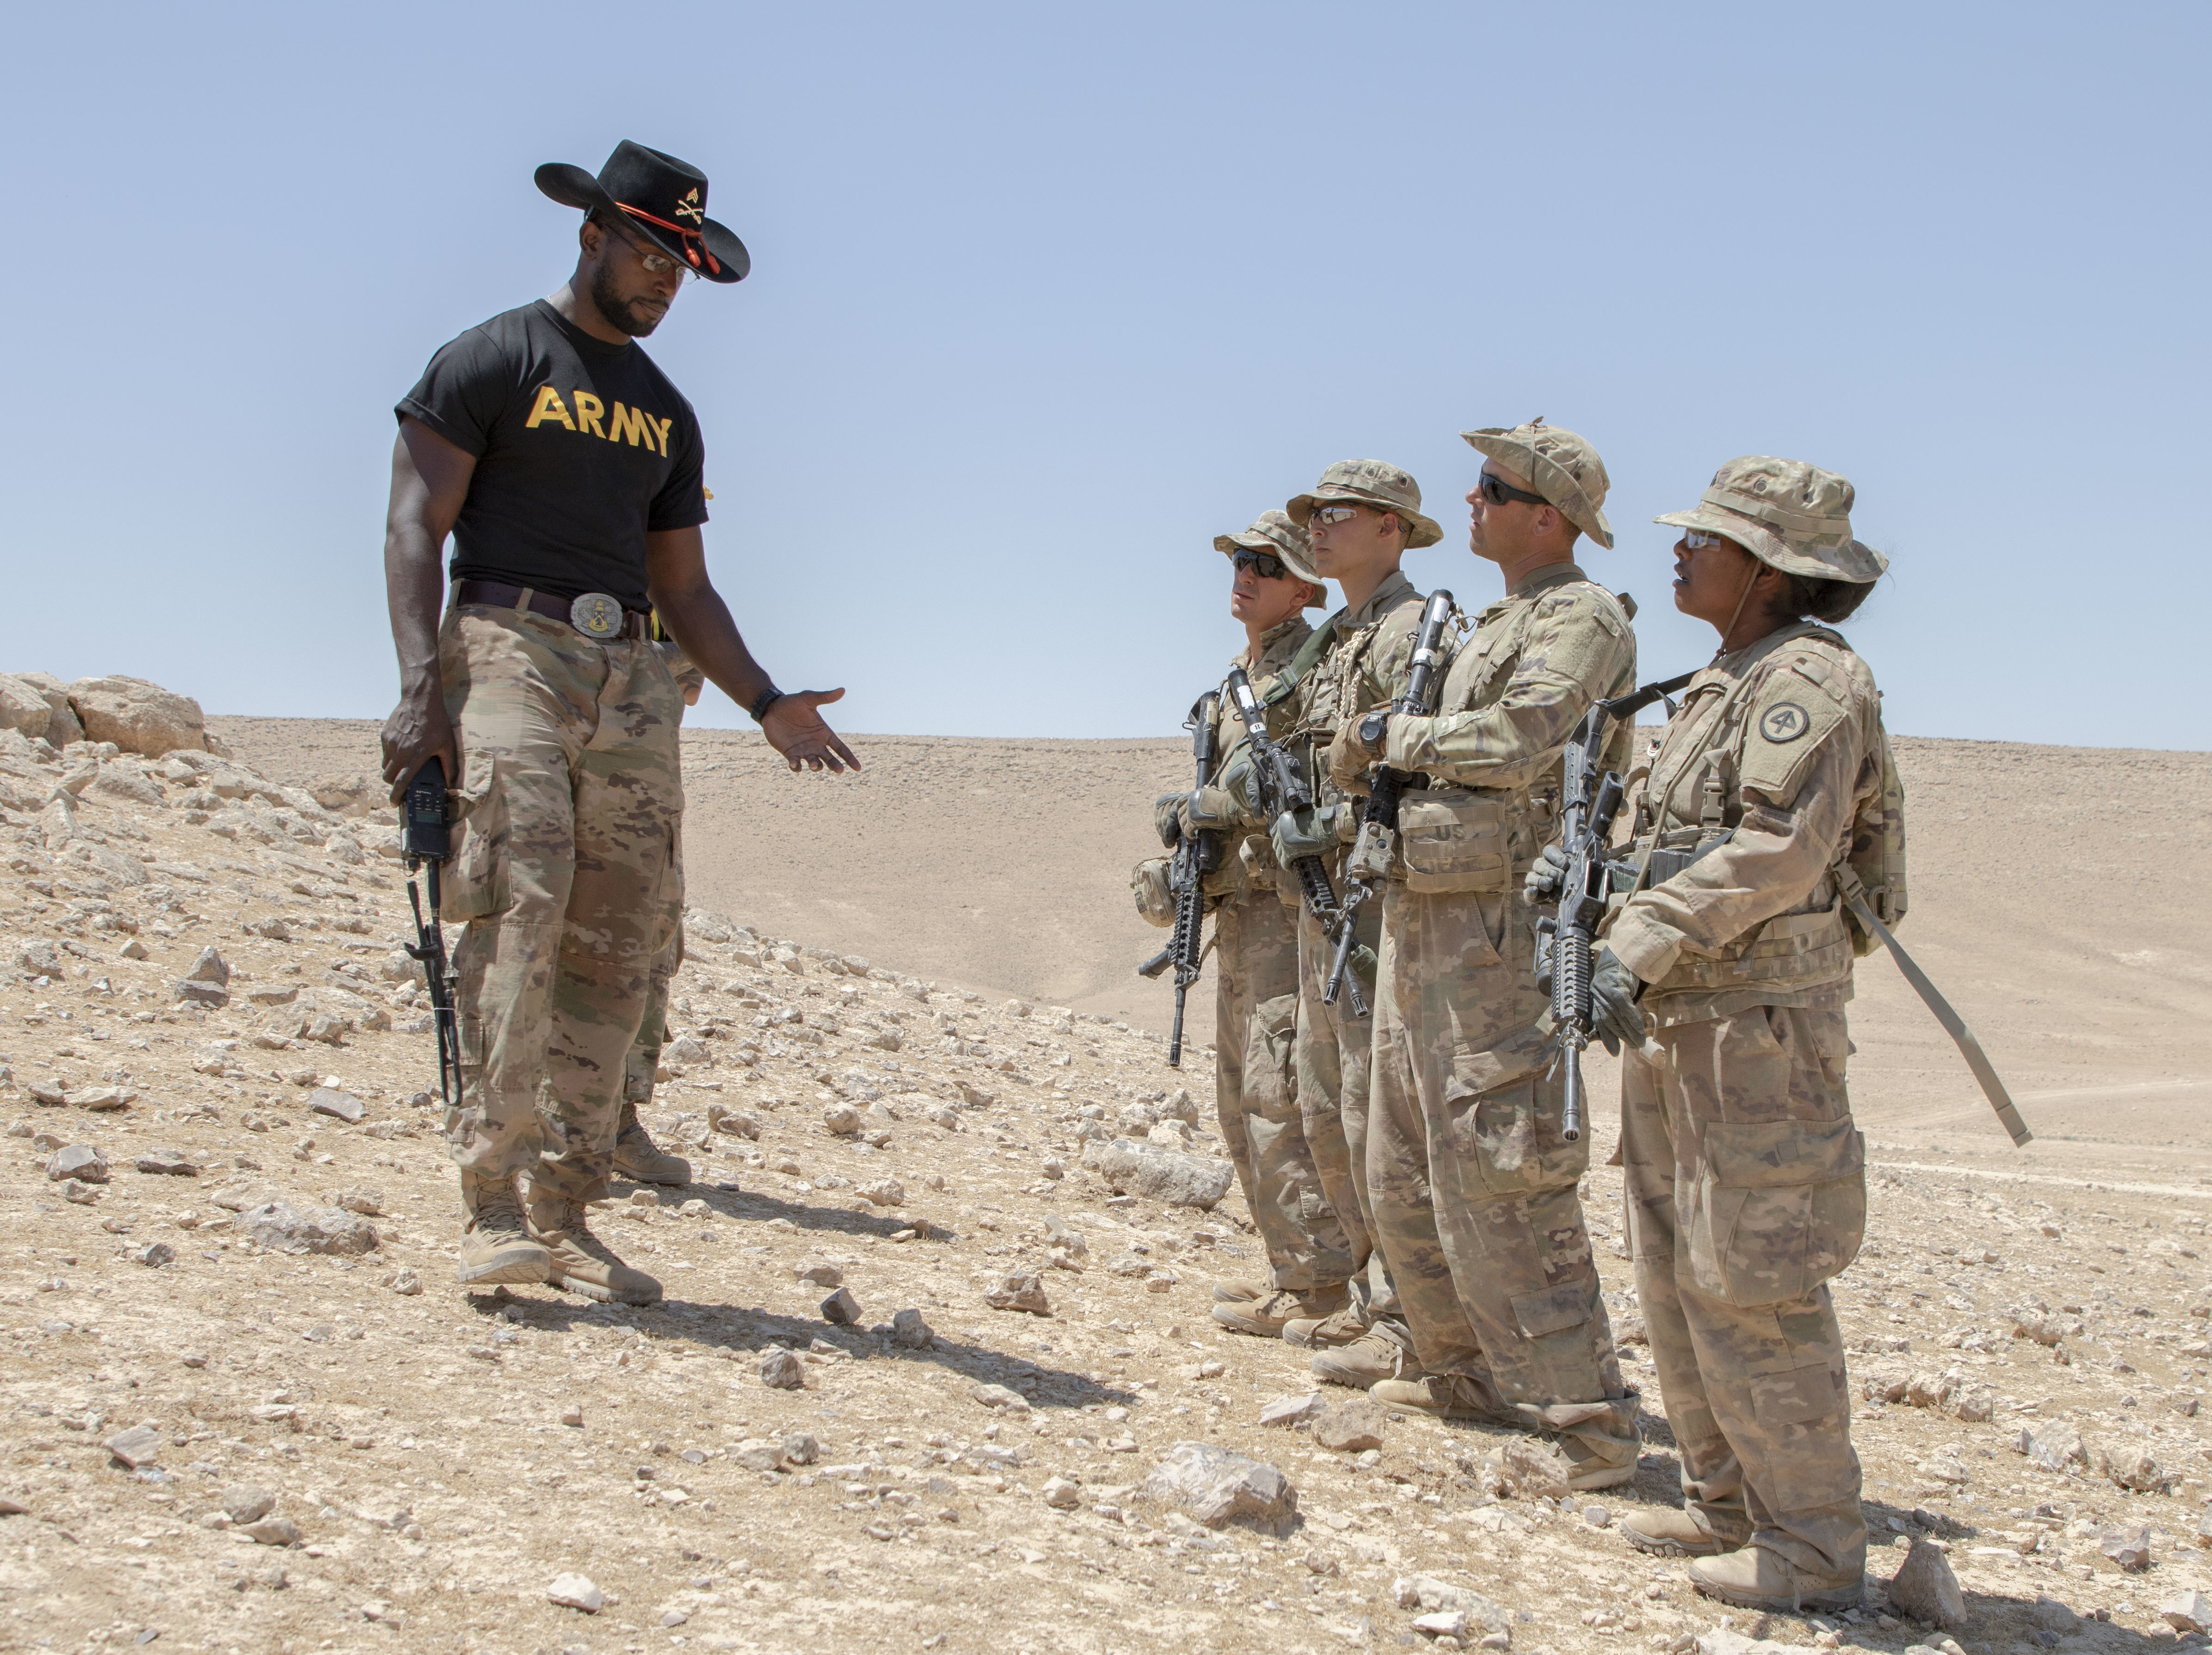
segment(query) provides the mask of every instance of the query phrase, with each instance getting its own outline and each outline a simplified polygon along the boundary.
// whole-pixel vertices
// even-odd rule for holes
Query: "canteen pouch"
[[[1136,865],[1130,879],[1136,910],[1150,925],[1164,928],[1174,926],[1176,904],[1169,884],[1170,859],[1164,856],[1146,859]]]
[[[1505,798],[1474,790],[1410,788],[1401,796],[1398,831],[1407,889],[1417,894],[1505,891],[1512,883],[1511,811]]]
[[[1695,1290],[1741,1308],[1799,1299],[1847,1268],[1860,1250],[1866,1220],[1863,1136],[1848,1117],[1833,1122],[1706,1123],[1692,1212],[1685,1234]]]

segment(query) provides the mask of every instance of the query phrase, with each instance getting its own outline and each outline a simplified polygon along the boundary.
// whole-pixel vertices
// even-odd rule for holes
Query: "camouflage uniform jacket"
[[[1433,716],[1399,715],[1390,720],[1384,762],[1392,769],[1429,776],[1431,787],[1495,790],[1509,794],[1528,832],[1513,849],[1516,865],[1532,861],[1555,826],[1565,749],[1594,701],[1625,693],[1634,686],[1637,649],[1628,616],[1618,598],[1570,563],[1546,565],[1476,617],[1473,633],[1450,660]],[[1631,733],[1620,728],[1608,745],[1607,769],[1624,768]]]
[[[1401,571],[1394,570],[1358,609],[1340,611],[1328,619],[1300,652],[1312,661],[1293,694],[1291,733],[1285,739],[1313,786],[1318,805],[1340,803],[1347,797],[1328,776],[1327,748],[1340,727],[1395,696],[1408,674],[1424,599]],[[1358,831],[1357,812],[1346,811],[1338,823],[1340,838],[1348,844]]]
[[[1271,735],[1279,738],[1288,721],[1287,707],[1296,685],[1289,672],[1293,660],[1315,630],[1302,615],[1294,615],[1262,635],[1256,661],[1249,643],[1231,660],[1231,666],[1243,669],[1266,712]],[[1254,884],[1273,885],[1278,870],[1267,833],[1247,827],[1225,831],[1218,870],[1207,879],[1204,889],[1208,896],[1228,894]],[[1235,748],[1247,742],[1243,725],[1235,711],[1224,678],[1216,721],[1217,776]]]
[[[1661,1025],[1730,1016],[1752,1006],[1834,1007],[1850,998],[1853,953],[1831,866],[1850,850],[1854,825],[1870,804],[1880,812],[1887,749],[1877,690],[1867,666],[1834,631],[1801,622],[1716,660],[1695,677],[1632,789],[1638,859],[1648,846],[1686,849],[1718,839],[1717,848],[1674,876],[1630,897],[1606,940],[1617,956],[1650,985],[1641,1003]]]

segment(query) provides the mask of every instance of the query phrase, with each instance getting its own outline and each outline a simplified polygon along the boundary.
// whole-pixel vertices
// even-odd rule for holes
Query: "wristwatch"
[[[757,723],[763,722],[765,715],[786,693],[771,685],[762,691],[747,709],[750,716]]]

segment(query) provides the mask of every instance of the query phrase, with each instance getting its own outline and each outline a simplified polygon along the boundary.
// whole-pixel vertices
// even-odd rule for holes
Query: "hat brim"
[[[1654,518],[1656,523],[1684,530],[1718,534],[1737,543],[1759,561],[1783,572],[1810,579],[1842,581],[1853,584],[1869,584],[1879,579],[1889,566],[1886,554],[1854,539],[1824,556],[1794,550],[1759,520],[1705,502],[1696,508]]]
[[[1530,449],[1504,435],[1486,430],[1462,431],[1462,439],[1487,458],[1496,459],[1537,484],[1537,492],[1543,492],[1537,460],[1541,458]],[[1590,505],[1576,511],[1551,500],[1547,493],[1546,501],[1603,548],[1614,548],[1614,535],[1601,509]]]
[[[590,173],[574,164],[554,162],[540,166],[532,176],[541,192],[561,204],[586,210],[602,210],[620,214],[622,208]],[[719,269],[699,265],[696,273],[702,279],[725,285],[743,280],[750,270],[750,254],[740,239],[728,228],[712,219],[702,219],[699,240]],[[630,228],[645,235],[667,255],[690,268],[690,257],[680,239],[632,216],[624,215]]]
[[[1410,551],[1438,543],[1443,537],[1440,526],[1431,519],[1398,502],[1383,499],[1361,491],[1329,486],[1295,496],[1285,505],[1285,513],[1302,526],[1308,523],[1316,503],[1338,502],[1362,505],[1377,511],[1397,514],[1409,525],[1406,545]]]

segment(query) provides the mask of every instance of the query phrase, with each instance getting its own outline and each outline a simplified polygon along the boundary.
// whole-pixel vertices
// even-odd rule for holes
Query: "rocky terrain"
[[[76,713],[86,739],[0,733],[0,1648],[586,1650],[1296,1651],[1412,1646],[1735,1655],[1759,1644],[1990,1652],[2201,1645],[2212,1585],[2204,1163],[2150,1156],[2135,1178],[1944,1165],[1924,1138],[1873,1129],[1870,1238],[1836,1293],[1852,1348],[1877,1587],[1863,1612],[1825,1618],[1723,1610],[1610,1531],[1620,1512],[1675,1500],[1676,1468],[1621,1249],[1619,1171],[1594,1166],[1586,1195],[1626,1366],[1646,1383],[1646,1454],[1636,1484],[1583,1502],[1521,1480],[1507,1434],[1380,1414],[1351,1392],[1315,1389],[1297,1351],[1218,1330],[1207,1287],[1259,1263],[1237,1195],[1222,1190],[1206,1050],[1167,1070],[1157,1031],[785,935],[762,915],[695,908],[653,1128],[697,1169],[685,1190],[618,1190],[593,1225],[668,1289],[655,1308],[602,1307],[534,1287],[468,1296],[452,1286],[457,1204],[438,1129],[434,1061],[387,813],[357,784],[310,786],[316,766],[245,764],[167,731],[100,730]]]

